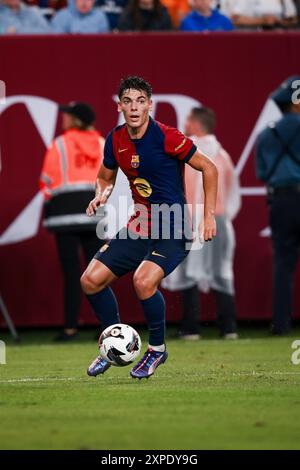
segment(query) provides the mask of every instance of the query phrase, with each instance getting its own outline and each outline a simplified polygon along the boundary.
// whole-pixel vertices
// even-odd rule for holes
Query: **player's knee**
[[[82,275],[80,280],[82,289],[84,293],[89,294],[95,293],[95,289],[97,286],[94,279],[93,278],[89,273],[85,272]]]
[[[81,277],[80,281],[82,289],[85,294],[94,294],[100,291],[105,288],[107,284],[104,279],[99,279],[92,273],[85,271]]]
[[[140,299],[144,299],[148,298],[154,294],[157,288],[156,284],[153,283],[147,276],[138,274],[135,274],[133,280],[135,290],[137,294]]]

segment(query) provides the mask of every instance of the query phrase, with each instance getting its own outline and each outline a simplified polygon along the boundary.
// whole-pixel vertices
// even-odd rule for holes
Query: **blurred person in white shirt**
[[[211,291],[216,302],[216,313],[220,336],[226,339],[237,339],[236,322],[236,312],[234,282],[233,266],[235,246],[235,236],[232,221],[240,210],[241,202],[239,182],[231,158],[221,145],[214,134],[216,122],[214,111],[208,108],[193,108],[187,118],[185,126],[185,135],[191,138],[196,146],[215,162],[218,170],[218,192],[216,210],[217,236],[213,241],[204,244],[203,249],[192,249],[186,259],[168,276],[162,282],[162,287],[172,291],[181,290],[183,309],[183,317],[180,336],[185,339],[195,340],[200,337],[199,321],[201,316],[201,309],[199,291],[206,292]],[[202,188],[202,173],[189,168],[185,168],[185,177],[186,197],[194,216],[197,210],[204,201],[204,196]]]
[[[230,17],[237,28],[256,29],[287,28],[292,27],[296,27],[298,22],[297,11],[295,4],[293,0],[221,0],[217,2],[221,12]]]

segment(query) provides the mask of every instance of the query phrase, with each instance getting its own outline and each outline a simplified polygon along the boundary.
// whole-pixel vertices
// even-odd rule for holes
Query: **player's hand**
[[[216,223],[214,215],[210,213],[209,213],[204,216],[204,228],[203,235],[204,241],[211,241],[216,235],[217,230],[216,229]]]
[[[105,205],[107,201],[107,200],[111,193],[113,188],[113,185],[108,185],[102,193],[101,192],[96,195],[94,199],[90,202],[85,213],[89,216],[91,216],[95,214],[98,208]]]

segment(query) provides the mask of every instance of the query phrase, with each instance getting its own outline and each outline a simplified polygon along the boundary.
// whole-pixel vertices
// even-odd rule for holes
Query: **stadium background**
[[[299,60],[300,34],[296,32],[213,34],[124,34],[82,37],[0,37],[0,79],[5,81],[7,98],[19,95],[42,98],[58,103],[64,103],[75,99],[90,102],[95,108],[98,116],[97,127],[104,135],[117,124],[118,116],[113,98],[120,78],[126,74],[140,74],[152,83],[156,95],[184,95],[215,109],[218,117],[217,135],[240,169],[243,203],[242,209],[235,222],[237,241],[235,266],[238,318],[251,319],[268,319],[271,314],[271,247],[269,238],[260,233],[268,227],[267,209],[262,187],[255,176],[252,148],[248,156],[245,147],[266,104],[268,95],[287,76],[300,72]],[[40,219],[37,233],[29,239],[15,243],[7,243],[3,235],[38,192],[38,180],[45,150],[45,145],[33,116],[17,97],[14,105],[7,107],[0,117],[1,168],[0,179],[1,218],[0,223],[0,277],[1,293],[17,325],[59,325],[63,321],[62,278],[53,238],[41,226]],[[123,321],[143,322],[142,313],[131,284],[122,279],[114,285],[121,303]],[[154,118],[175,126],[179,125],[175,108],[168,103],[159,102]],[[177,294],[166,293],[168,320],[176,321],[181,316]],[[82,323],[94,323],[93,315],[84,299],[81,314]],[[44,129],[54,110],[50,103],[49,108],[34,109],[44,122]],[[214,308],[208,295],[204,304],[204,319],[212,319]],[[295,317],[300,316],[300,296],[298,292],[295,305]],[[242,169],[240,158],[244,151],[245,163]],[[58,121],[56,127],[56,134],[60,130]],[[48,127],[48,138],[52,133]]]

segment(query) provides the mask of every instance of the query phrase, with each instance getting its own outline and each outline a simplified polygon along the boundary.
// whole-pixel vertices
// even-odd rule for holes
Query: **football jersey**
[[[132,139],[128,132],[126,124],[117,127],[107,137],[104,150],[104,166],[109,169],[115,169],[119,167],[127,177],[129,182],[133,200],[136,205],[144,207],[147,220],[147,231],[154,222],[153,211],[153,205],[163,205],[171,206],[178,203],[182,208],[186,202],[184,184],[184,164],[188,162],[197,149],[193,142],[176,129],[154,120],[150,116],[148,128],[141,139]],[[144,234],[145,230],[133,228],[135,215],[129,220],[129,228]]]

